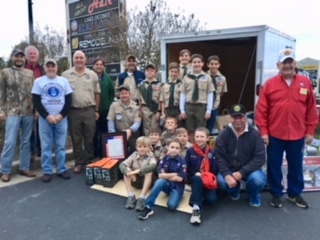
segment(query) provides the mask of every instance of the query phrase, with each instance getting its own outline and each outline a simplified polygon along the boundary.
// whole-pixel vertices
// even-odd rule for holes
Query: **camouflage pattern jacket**
[[[3,69],[0,75],[0,113],[5,113],[8,117],[8,115],[15,116],[28,116],[33,115],[33,107],[31,90],[32,90],[34,79],[33,72],[24,68],[20,69],[12,67]]]

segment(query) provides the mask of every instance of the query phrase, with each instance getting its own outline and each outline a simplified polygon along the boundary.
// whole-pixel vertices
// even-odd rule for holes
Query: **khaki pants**
[[[156,121],[156,115],[152,112],[151,112],[149,108],[145,106],[142,106],[142,114],[143,128],[143,132],[145,136],[148,136],[151,128],[159,127],[159,121]]]
[[[69,131],[71,136],[73,147],[73,153],[76,165],[84,165],[93,161],[93,138],[95,133],[96,121],[95,116],[94,107],[90,107],[84,110],[76,108],[71,108],[68,115],[68,119]]]

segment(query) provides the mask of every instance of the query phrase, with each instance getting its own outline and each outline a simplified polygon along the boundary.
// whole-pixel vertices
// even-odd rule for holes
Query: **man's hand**
[[[57,124],[57,122],[54,116],[50,115],[49,114],[46,118],[46,120],[51,124],[55,124],[53,125]]]
[[[232,174],[233,178],[237,181],[240,181],[242,178],[242,176],[240,172],[238,171],[239,172],[235,172]]]
[[[225,180],[227,184],[229,187],[229,188],[233,188],[237,186],[237,182],[234,178],[233,176],[229,175],[228,174],[225,178]]]
[[[0,116],[0,120],[6,120],[6,114],[5,113],[1,113]]]
[[[208,120],[209,118],[210,120],[211,114],[210,113],[206,113],[204,116],[204,119]]]
[[[308,143],[308,145],[312,143],[314,137],[311,135],[306,134],[305,137],[305,141],[307,145]]]
[[[126,132],[127,140],[131,137],[132,133],[132,130],[130,129],[126,129],[125,132]]]
[[[39,113],[36,111],[34,114],[34,119],[37,120],[39,119]]]
[[[160,119],[160,112],[157,112],[155,117],[156,121],[159,121]]]
[[[100,115],[99,114],[98,112],[95,112],[95,120],[98,120]]]
[[[197,176],[201,176],[201,174],[202,173],[198,172],[194,175]]]
[[[181,113],[180,115],[180,119],[183,120],[187,118],[186,113]]]
[[[264,135],[263,134],[262,139],[266,146],[267,144],[267,147],[269,143],[269,139],[268,135]]]
[[[64,117],[60,114],[59,113],[56,117],[55,115],[56,124],[58,124],[63,118]]]

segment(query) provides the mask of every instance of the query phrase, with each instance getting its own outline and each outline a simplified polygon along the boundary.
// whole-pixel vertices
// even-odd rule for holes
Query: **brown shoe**
[[[19,170],[19,174],[23,176],[30,177],[34,177],[37,175],[29,170]]]
[[[3,182],[9,182],[10,180],[10,175],[8,174],[2,174],[1,179]]]
[[[82,166],[80,165],[76,165],[73,171],[75,172],[73,173],[79,174],[77,173],[81,173],[82,169]]]

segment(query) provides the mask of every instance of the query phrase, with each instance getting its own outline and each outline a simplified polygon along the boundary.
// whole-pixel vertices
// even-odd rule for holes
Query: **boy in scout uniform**
[[[157,161],[158,163],[161,157],[162,152],[162,148],[161,135],[161,129],[158,127],[154,128],[151,128],[149,132],[149,136],[148,136],[151,142],[152,150],[152,151],[154,154]]]
[[[162,83],[156,79],[157,72],[156,67],[152,64],[148,64],[145,69],[146,75],[146,79],[138,85],[137,97],[136,98],[138,101],[141,108],[142,117],[143,125],[143,131],[145,136],[148,136],[150,128],[159,127],[160,111],[161,113],[159,99],[160,101],[160,95]]]
[[[179,54],[179,63],[180,61],[179,68],[179,79],[182,80],[191,70],[192,72],[192,67],[190,63],[191,56],[191,52],[187,49],[182,49]]]
[[[216,119],[217,116],[219,112],[219,108],[221,96],[226,92],[227,92],[227,85],[225,76],[224,76],[220,73],[219,69],[221,65],[220,63],[220,59],[217,55],[213,55],[208,58],[207,62],[207,66],[209,69],[207,73],[211,76],[215,89],[215,99],[214,101],[210,119],[207,122],[207,127],[210,133],[212,133]]]
[[[179,106],[180,90],[181,81],[182,80],[178,79],[179,75],[179,67],[178,63],[174,62],[169,64],[169,77],[168,82],[164,84],[161,90],[160,100],[161,106],[161,118],[164,119],[167,117],[175,117],[177,120],[180,114]]]
[[[125,207],[128,209],[133,209],[134,207],[137,211],[141,211],[144,208],[146,195],[151,186],[153,178],[153,174],[157,166],[156,160],[151,150],[151,142],[149,138],[142,136],[137,139],[136,143],[136,147],[137,151],[132,154],[125,160],[119,166],[120,170],[123,175],[124,181],[128,195],[127,203]],[[132,186],[139,189],[143,188],[137,201],[133,191]]]
[[[131,96],[131,100],[136,101],[136,97],[137,85],[143,81],[146,78],[144,72],[137,70],[137,64],[136,57],[133,55],[129,55],[126,57],[125,64],[126,70],[117,77],[115,85],[116,92],[116,96],[119,96],[119,86],[124,85],[128,85],[130,89]]]
[[[215,89],[210,76],[202,71],[203,64],[204,64],[202,55],[198,54],[194,54],[191,58],[191,61],[193,69],[183,80],[181,85],[180,104],[181,119],[186,119],[186,126],[189,133],[189,138],[191,142],[194,142],[194,133],[196,128],[206,126],[206,121],[210,118],[212,109],[214,93]]]
[[[108,131],[109,133],[125,131],[127,136],[129,150],[129,154],[136,151],[135,144],[136,140],[139,136],[139,132],[138,130],[141,124],[141,118],[139,112],[139,108],[134,101],[131,100],[131,96],[130,89],[128,85],[122,85],[118,88],[119,90],[119,95],[120,99],[116,101],[111,104],[107,118],[108,120]]]

